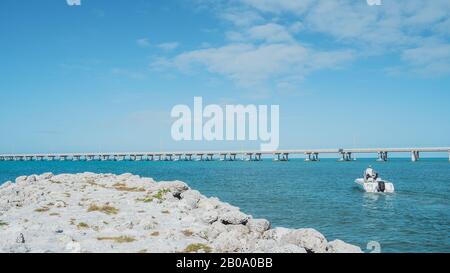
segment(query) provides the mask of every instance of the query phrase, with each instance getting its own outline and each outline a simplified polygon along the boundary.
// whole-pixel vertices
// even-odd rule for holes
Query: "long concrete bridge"
[[[412,162],[419,161],[421,153],[427,152],[440,153],[448,153],[450,162],[450,147],[441,147],[427,148],[419,147],[417,148],[373,148],[351,149],[339,149],[295,150],[259,151],[255,150],[251,151],[208,151],[152,152],[108,153],[59,153],[45,154],[0,154],[0,161],[40,161],[44,160],[51,161],[55,160],[64,161],[121,161],[125,160],[132,161],[209,161],[217,160],[226,161],[246,160],[247,161],[261,161],[265,157],[271,157],[275,161],[288,161],[291,155],[301,155],[305,157],[305,161],[320,161],[319,154],[333,154],[337,155],[339,161],[353,161],[355,154],[367,153],[377,155],[377,161],[388,161],[388,154],[399,153],[410,153]]]

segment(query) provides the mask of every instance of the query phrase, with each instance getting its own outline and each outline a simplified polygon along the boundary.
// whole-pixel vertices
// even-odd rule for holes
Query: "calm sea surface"
[[[160,180],[181,180],[186,182],[193,188],[208,196],[215,196],[238,207],[243,211],[257,218],[267,218],[274,225],[294,228],[311,227],[320,231],[330,240],[339,239],[358,245],[365,251],[368,241],[378,241],[381,245],[381,252],[450,252],[450,164],[447,159],[424,159],[419,162],[413,163],[406,159],[392,159],[387,163],[376,162],[372,159],[362,159],[352,162],[339,162],[329,159],[324,159],[319,162],[304,162],[298,158],[287,162],[273,162],[268,159],[261,162],[215,162],[100,162],[96,161],[84,162],[0,162],[0,184],[18,176],[36,174],[45,172],[62,173],[92,172],[121,174],[127,172]],[[368,164],[372,164],[382,177],[393,182],[396,188],[396,194],[373,194],[363,193],[354,187],[354,179],[360,177]]]

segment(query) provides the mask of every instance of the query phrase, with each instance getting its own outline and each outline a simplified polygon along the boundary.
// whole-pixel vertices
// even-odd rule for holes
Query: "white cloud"
[[[396,69],[423,74],[429,73],[446,74],[450,73],[450,36],[450,1],[444,0],[423,1],[419,0],[383,0],[383,6],[369,6],[365,0],[329,0],[325,1],[307,0],[236,0],[231,2],[219,0],[218,9],[209,9],[219,13],[219,18],[233,24],[224,30],[226,41],[222,46],[194,49],[166,58],[161,58],[152,65],[159,67],[175,67],[183,71],[195,71],[202,68],[213,74],[224,76],[240,85],[251,85],[267,83],[280,87],[295,86],[295,83],[314,71],[339,68],[357,57],[365,57],[373,55],[397,54],[402,63],[391,71]],[[306,39],[312,35],[320,34],[318,39]]]
[[[450,58],[443,56],[450,43],[450,1],[444,0],[423,1],[419,0],[382,0],[383,6],[368,6],[365,0],[358,1],[352,0],[303,1],[289,0],[273,1],[269,0],[239,0],[244,4],[265,14],[271,14],[277,17],[287,15],[298,19],[301,23],[295,27],[285,24],[287,29],[292,33],[303,31],[311,33],[321,33],[334,39],[333,44],[337,46],[352,48],[361,56],[367,56],[375,54],[396,53],[401,56],[403,69],[415,73],[427,74],[431,73],[444,74],[449,74]],[[434,58],[437,54],[440,58]]]
[[[450,44],[436,43],[431,44],[427,44],[419,47],[405,50],[402,54],[402,59],[410,65],[410,69],[418,73],[427,75],[428,76],[434,76],[446,74],[450,73]]]
[[[145,38],[139,38],[141,39],[137,39],[136,42],[138,46],[142,47],[146,47],[150,46],[150,44],[149,39]]]
[[[222,18],[232,23],[237,26],[242,27],[251,25],[260,22],[264,21],[263,17],[256,12],[252,11],[232,10],[231,9],[224,12],[221,16]]]
[[[247,32],[249,37],[253,39],[259,40],[263,40],[269,42],[286,42],[293,41],[292,37],[288,30],[283,26],[278,24],[272,23],[267,23],[269,24],[255,26],[250,28]]]
[[[289,31],[293,33],[296,33],[300,31],[304,28],[304,26],[300,21],[296,21],[298,22],[295,22],[289,26]]]
[[[241,0],[242,2],[259,10],[265,12],[279,13],[288,11],[293,13],[300,14],[306,11],[312,4],[315,0]]]
[[[157,45],[160,49],[167,50],[167,51],[176,49],[179,45],[179,43],[177,42],[165,42],[167,43],[162,43]]]
[[[287,78],[299,80],[312,71],[320,69],[328,69],[333,68],[352,59],[354,55],[349,51],[341,51],[319,52],[309,49],[299,44],[284,44],[284,43],[256,45],[245,43],[236,43],[216,48],[201,49],[183,53],[170,60],[170,65],[178,68],[183,71],[190,71],[199,65],[206,68],[209,72],[222,75],[234,81],[240,85],[247,86],[260,84],[268,80],[278,80]]]

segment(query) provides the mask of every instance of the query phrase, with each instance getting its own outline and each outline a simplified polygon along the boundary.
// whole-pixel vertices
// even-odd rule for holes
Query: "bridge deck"
[[[448,152],[450,161],[450,147],[413,147],[411,148],[366,148],[334,149],[315,149],[293,150],[260,151],[256,150],[214,151],[182,151],[160,152],[128,152],[106,153],[57,153],[19,154],[0,154],[0,160],[4,161],[13,160],[18,160],[47,159],[52,160],[57,159],[69,159],[73,160],[80,159],[92,159],[115,160],[128,158],[130,160],[141,160],[144,156],[148,160],[156,158],[167,157],[171,160],[183,157],[191,159],[194,157],[206,158],[212,160],[214,156],[234,158],[239,155],[253,157],[260,160],[262,155],[273,155],[281,160],[288,160],[288,155],[307,155],[307,160],[318,161],[318,154],[334,154],[341,155],[343,161],[351,161],[351,154],[362,153],[377,153],[380,160],[387,161],[387,153],[411,153],[413,162],[419,159],[419,153],[428,152]]]

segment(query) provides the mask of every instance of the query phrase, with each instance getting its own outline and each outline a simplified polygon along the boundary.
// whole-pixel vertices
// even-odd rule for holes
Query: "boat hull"
[[[362,178],[360,178],[355,180],[355,182],[358,186],[358,188],[366,192],[375,193],[392,193],[395,191],[393,183],[383,180],[379,179],[374,181],[366,181]]]

